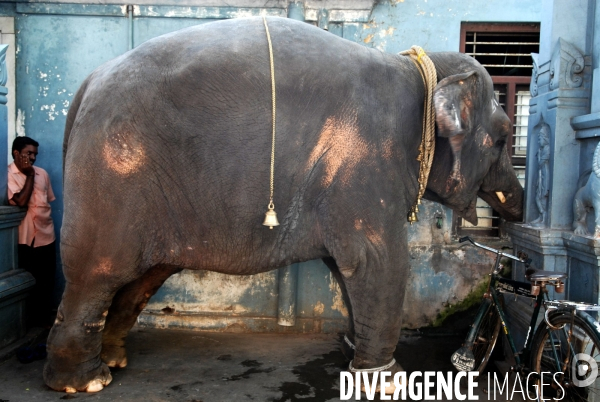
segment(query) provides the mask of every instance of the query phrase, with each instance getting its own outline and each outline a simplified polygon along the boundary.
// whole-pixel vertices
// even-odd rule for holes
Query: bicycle
[[[460,242],[468,241],[478,247],[497,254],[488,288],[463,345],[451,357],[452,364],[460,371],[476,371],[481,373],[488,363],[502,328],[513,355],[515,364],[509,369],[524,376],[533,376],[537,398],[552,398],[564,401],[600,401],[600,379],[597,379],[600,359],[600,324],[587,311],[600,311],[600,306],[591,304],[549,299],[547,286],[553,286],[557,293],[563,293],[567,274],[538,270],[530,266],[531,261],[526,254],[511,255],[478,243],[467,237],[460,238]],[[535,299],[535,303],[523,350],[517,350],[503,310],[502,295],[507,293]],[[525,264],[527,283],[500,277],[503,266],[500,261],[503,257]],[[543,306],[544,312],[543,320],[537,325],[538,316]],[[552,375],[545,378],[539,373],[548,373]]]

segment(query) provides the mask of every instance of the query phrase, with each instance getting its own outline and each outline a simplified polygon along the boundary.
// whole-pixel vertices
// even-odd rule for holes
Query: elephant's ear
[[[433,97],[436,116],[436,123],[438,136],[449,138],[449,142],[453,153],[454,159],[453,169],[448,181],[448,191],[453,191],[462,180],[460,172],[460,163],[462,146],[465,135],[471,132],[475,113],[473,100],[475,96],[475,90],[477,82],[477,75],[475,71],[465,73],[454,75],[445,78],[440,81],[435,88]]]

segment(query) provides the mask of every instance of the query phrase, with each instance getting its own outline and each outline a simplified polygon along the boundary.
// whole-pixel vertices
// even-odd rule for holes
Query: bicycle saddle
[[[568,278],[565,273],[550,271],[546,271],[540,270],[533,268],[528,268],[525,273],[526,278],[531,281],[543,281],[560,280]]]

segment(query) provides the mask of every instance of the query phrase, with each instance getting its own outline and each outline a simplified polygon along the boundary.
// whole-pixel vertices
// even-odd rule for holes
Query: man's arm
[[[15,158],[15,164],[19,170],[27,176],[25,183],[23,187],[18,193],[14,193],[13,197],[8,201],[12,204],[22,207],[27,205],[31,196],[33,192],[35,176],[35,171],[33,167],[29,162],[29,158],[26,156],[22,157],[19,154],[19,157]]]
[[[22,207],[27,205],[32,194],[33,190],[34,179],[34,175],[28,175],[24,186],[19,193],[14,194],[10,201],[16,205]]]

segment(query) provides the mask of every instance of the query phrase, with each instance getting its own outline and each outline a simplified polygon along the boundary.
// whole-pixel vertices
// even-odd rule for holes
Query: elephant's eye
[[[502,147],[506,144],[506,140],[504,139],[500,139],[496,141],[496,146],[501,148]]]

